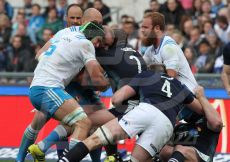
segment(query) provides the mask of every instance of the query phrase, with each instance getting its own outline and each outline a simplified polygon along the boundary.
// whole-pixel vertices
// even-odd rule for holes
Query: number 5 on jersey
[[[51,56],[56,48],[56,45],[51,45],[47,51],[45,53],[46,56]]]
[[[170,83],[168,80],[165,80],[165,81],[161,89],[161,91],[167,94],[167,97],[171,98],[172,95]]]

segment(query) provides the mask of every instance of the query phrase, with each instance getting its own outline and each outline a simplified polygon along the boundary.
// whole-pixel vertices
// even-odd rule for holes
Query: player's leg
[[[169,145],[166,145],[161,149],[160,154],[160,158],[162,162],[168,162],[168,161],[170,158],[174,150],[174,147]]]
[[[117,119],[113,119],[101,127],[96,130],[93,134],[82,142],[81,142],[76,145],[64,156],[58,161],[60,162],[65,161],[67,158],[69,162],[76,162],[80,161],[91,151],[100,147],[121,139],[127,138],[128,136],[125,132],[120,126]]]
[[[37,111],[36,111],[33,119],[31,123],[31,124],[28,125],[24,132],[19,149],[19,151],[17,155],[16,161],[19,162],[20,162],[24,161],[27,154],[27,150],[29,146],[35,142],[37,135],[41,128],[44,126],[48,119],[46,115],[44,113]]]
[[[78,126],[79,122],[78,124],[79,120],[82,124],[86,125],[85,126],[82,131],[83,131],[87,131],[91,128],[91,123],[87,116],[83,110],[77,102],[67,93],[62,89],[60,88],[40,87],[34,87],[30,88],[30,98],[33,105],[40,111],[45,112],[50,116],[63,123],[68,126],[73,127],[75,132],[78,129],[75,129]],[[35,159],[37,158],[41,160],[41,156],[37,156],[37,154],[32,154]],[[80,127],[77,131],[81,131],[80,129],[83,127]],[[84,132],[84,134],[88,134],[88,132]]]
[[[37,147],[44,153],[53,145],[57,143],[58,141],[60,145],[61,144],[60,142],[62,141],[72,133],[72,129],[69,127],[65,125],[61,125],[61,124],[57,126],[46,138],[41,141],[37,143],[37,146],[32,145],[31,147],[30,145],[30,149],[32,147]]]
[[[134,150],[132,153],[132,157],[137,160],[135,161],[143,162],[147,161],[153,157],[158,153],[159,153],[162,148],[170,139],[173,133],[173,127],[171,122],[160,110],[153,106],[145,103],[140,103],[139,109],[140,109],[138,113],[136,113],[136,117],[137,119],[137,114],[143,117],[138,117],[138,119],[137,120],[147,127],[145,127],[145,128],[137,140],[136,145],[138,145]],[[141,152],[140,149],[144,149]],[[125,124],[123,127],[125,128]],[[134,110],[137,109],[136,107]]]

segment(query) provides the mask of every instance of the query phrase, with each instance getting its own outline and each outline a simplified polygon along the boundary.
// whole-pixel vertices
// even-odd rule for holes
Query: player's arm
[[[221,78],[226,91],[227,91],[228,95],[230,95],[230,84],[229,80],[230,72],[230,65],[225,65],[224,63],[223,69],[221,74]]]
[[[72,52],[77,52],[77,57],[82,61],[89,76],[91,81],[92,87],[93,85],[96,90],[102,91],[105,91],[109,86],[109,81],[106,77],[106,73],[105,72],[96,59],[95,54],[95,50],[92,43],[90,41],[86,40],[81,40],[83,41],[77,42],[78,45],[75,44],[77,43],[73,43],[72,50]]]
[[[206,98],[204,94],[204,90],[203,87],[199,86],[197,86],[194,91],[196,95],[196,97],[199,101],[202,106],[205,116],[207,119],[208,128],[212,130],[212,131],[219,132],[220,132],[223,126],[223,125],[220,115],[218,113],[209,102],[207,98]]]
[[[49,46],[50,48],[51,43],[50,39],[47,43],[46,41],[46,44],[39,50],[38,51],[36,54],[35,59],[39,61],[40,59],[39,58],[43,52],[46,52],[44,51],[48,50]]]
[[[115,93],[112,97],[112,103],[114,106],[118,106],[119,105],[124,101],[133,96],[135,96],[136,93],[134,89],[130,86],[128,85],[126,85],[124,86],[115,92]]]
[[[109,80],[105,77],[106,75],[105,71],[103,69],[100,65],[96,60],[90,60],[92,61],[88,61],[85,65],[87,71],[90,77],[92,83],[95,88],[100,91],[105,91],[109,86]]]
[[[170,45],[165,45],[163,48],[161,55],[162,55],[163,62],[166,68],[167,75],[168,75],[175,78],[177,77],[179,68],[179,57],[178,53],[180,52],[178,48],[178,47],[174,46],[176,45],[172,45],[168,44]]]

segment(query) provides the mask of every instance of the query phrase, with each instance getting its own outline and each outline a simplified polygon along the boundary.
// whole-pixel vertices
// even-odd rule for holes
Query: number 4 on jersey
[[[170,83],[168,80],[165,80],[165,81],[161,89],[161,91],[167,94],[167,97],[171,98],[172,95]]]

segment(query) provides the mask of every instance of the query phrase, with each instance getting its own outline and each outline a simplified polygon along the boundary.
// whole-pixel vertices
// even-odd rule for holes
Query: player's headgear
[[[84,33],[85,37],[89,40],[91,40],[96,37],[99,36],[104,37],[105,35],[105,33],[103,29],[103,26],[95,21],[91,21],[93,22],[89,22],[81,27],[80,31]]]

